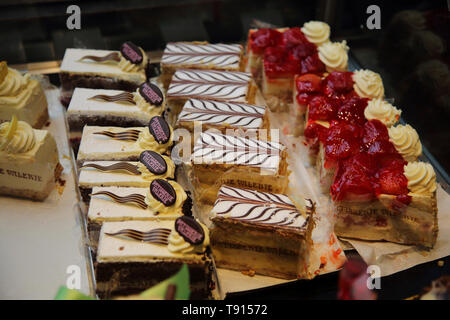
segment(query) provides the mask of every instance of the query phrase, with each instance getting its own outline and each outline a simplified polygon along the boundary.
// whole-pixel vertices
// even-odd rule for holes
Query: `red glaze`
[[[332,71],[325,79],[324,78],[325,86],[329,88],[327,89],[334,92],[335,93],[347,93],[351,91],[353,91],[353,84],[354,86],[353,77],[353,73],[351,72],[344,72]]]
[[[360,127],[349,123],[336,121],[332,121],[330,127],[327,132],[327,137],[323,140],[325,151],[325,160],[327,161],[331,160],[333,161],[345,159],[360,152],[361,131]]]
[[[309,120],[317,120],[330,121],[336,118],[336,114],[337,106],[333,100],[323,96],[317,95],[313,96],[309,99],[309,103],[308,105],[309,109],[308,116]]]
[[[376,194],[404,195],[408,195],[408,190],[407,186],[408,182],[407,178],[404,176],[403,171],[399,171],[394,169],[388,168],[382,168],[378,173],[378,187],[376,190]]]
[[[389,137],[387,128],[381,121],[377,120],[369,120],[364,124],[363,131],[363,137],[362,139],[363,145],[367,150],[371,144],[377,140],[389,140]]]
[[[322,88],[322,78],[314,74],[305,74],[300,76],[299,76],[295,79],[295,83],[297,91],[300,93],[310,93],[314,92],[317,93],[321,92]]]
[[[338,109],[337,114],[337,119],[359,125],[364,125],[366,119],[364,113],[365,108],[366,108],[368,103],[368,99],[364,98],[354,97],[344,101],[342,106]]]
[[[300,61],[300,72],[301,74],[310,73],[321,74],[325,72],[326,70],[325,66],[319,58],[317,53],[314,54],[305,58]]]
[[[250,35],[250,42],[251,42],[250,46],[253,52],[257,54],[263,54],[264,50],[269,47],[275,47],[281,44],[282,40],[282,33],[276,30],[272,29],[260,29]]]
[[[270,47],[264,50],[264,67],[266,75],[270,78],[279,77],[289,77],[293,76],[299,72],[300,65],[299,65],[298,61],[288,59],[288,52],[286,48],[278,47]]]
[[[296,46],[307,44],[311,44],[307,39],[299,27],[295,27],[289,29],[282,33],[282,45],[287,48],[292,48]],[[314,50],[316,50],[314,44]]]

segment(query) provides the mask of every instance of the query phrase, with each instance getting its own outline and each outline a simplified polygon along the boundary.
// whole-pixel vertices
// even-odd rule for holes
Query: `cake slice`
[[[253,132],[258,133],[258,129],[266,129],[266,133],[270,129],[268,113],[265,107],[240,103],[230,102],[224,102],[209,100],[189,99],[185,104],[178,118],[177,126],[188,129],[191,133],[199,132],[213,128],[220,130],[224,134],[232,131]],[[198,129],[194,127],[199,126]]]
[[[206,70],[184,69],[178,69],[172,77],[167,93],[167,99],[174,116],[177,116],[181,110],[185,102],[191,98],[215,100],[218,101],[228,101],[240,103],[247,103],[251,104],[255,103],[256,86],[252,80],[251,74],[243,72],[229,71]]]
[[[276,193],[285,193],[288,183],[287,154],[286,147],[279,143],[213,133],[203,132],[195,143],[191,158],[194,188],[197,194],[197,200],[207,203],[213,203],[222,184],[226,185]]]
[[[104,187],[114,186],[121,187],[148,187],[153,180],[158,179],[174,179],[175,175],[176,167],[172,160],[168,156],[162,155],[154,151],[146,150],[141,153],[138,162],[124,161],[85,161],[80,169],[78,183],[84,202],[89,202],[89,195],[92,191],[92,188],[97,186]]]
[[[107,299],[116,296],[135,294],[148,288],[167,278],[179,270],[184,263],[188,265],[190,282],[191,299],[206,299],[210,297],[210,291],[213,286],[212,277],[212,264],[209,252],[209,234],[208,229],[194,218],[189,216],[182,216],[176,220],[108,222],[102,226],[99,243],[96,268],[96,291],[100,298]]]
[[[63,103],[68,106],[73,90],[77,87],[100,89],[112,89],[130,91],[135,91],[139,85],[146,81],[146,73],[148,62],[148,58],[143,49],[130,42],[125,42],[118,51],[67,48],[60,69],[60,76],[61,82]]]
[[[160,79],[167,90],[171,79],[177,69],[206,69],[230,71],[242,71],[243,67],[243,47],[239,44],[211,44],[207,42],[171,42],[166,45],[161,61],[161,74]]]
[[[286,195],[263,192],[226,186],[221,186],[211,214],[213,225],[210,230],[212,251],[217,267],[241,271],[252,270],[257,274],[286,279],[294,279],[306,276],[309,259],[309,254],[312,243],[311,235],[314,224],[313,217],[315,209],[312,201],[306,199],[298,209]]]
[[[48,111],[48,106],[45,94],[39,82],[31,79],[29,74],[22,75],[16,70],[8,67],[6,61],[0,61],[0,123],[9,121],[13,115],[17,116],[18,120],[27,122],[34,128],[38,129],[43,127],[49,120]]]
[[[91,247],[95,253],[97,246],[99,231],[103,222],[114,221],[139,220],[173,220],[183,214],[191,214],[192,201],[188,195],[179,184],[174,181],[163,179],[154,179],[146,188],[124,187],[93,187],[88,212],[88,230]]]
[[[146,150],[155,151],[162,154],[168,152],[173,143],[173,129],[161,116],[155,116],[150,121],[148,127],[132,127],[128,128],[116,127],[84,126],[83,132],[77,158],[78,163],[80,164],[87,160],[96,161],[124,160],[131,161],[137,161],[141,153]]]
[[[335,226],[335,232],[339,236],[367,240],[380,241],[384,240],[403,244],[416,245],[432,248],[436,241],[438,233],[437,206],[435,173],[431,164],[420,162],[411,162],[398,170],[393,169],[382,171],[380,176],[377,196],[373,195],[367,173],[363,173],[359,175],[358,181],[351,181],[350,174],[341,174],[336,184],[339,188],[332,189],[332,195],[336,209],[337,219]],[[350,166],[348,170],[359,170]]]
[[[5,122],[0,125],[0,194],[42,201],[46,199],[56,185],[56,181],[60,176],[63,169],[59,162],[59,158],[56,143],[52,135],[46,130],[40,130],[34,129],[27,123],[23,121],[18,121],[14,115],[10,122]]]
[[[112,126],[127,127],[144,126],[148,124],[152,117],[161,115],[165,108],[165,101],[164,96],[160,89],[153,83],[145,82],[134,92],[129,92],[117,90],[94,89],[82,88],[75,88],[72,98],[67,111],[67,117],[69,126],[71,131],[82,131],[83,125],[98,126]]]

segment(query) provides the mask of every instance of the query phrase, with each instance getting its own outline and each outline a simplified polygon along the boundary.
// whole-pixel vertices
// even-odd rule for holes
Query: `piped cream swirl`
[[[143,97],[142,96],[139,92],[139,87],[133,94],[133,99],[138,107],[142,110],[149,113],[153,115],[161,115],[164,110],[164,105],[156,106],[151,104]]]
[[[30,75],[28,74],[22,75],[19,71],[9,68],[8,67],[8,72],[4,80],[0,84],[0,99],[3,97],[12,97],[16,96],[21,93],[23,89],[27,86],[30,80]]]
[[[348,52],[349,48],[345,40],[341,42],[327,42],[323,44],[318,47],[319,55],[320,60],[324,63],[328,72],[337,71],[346,71],[348,67]]]
[[[354,89],[359,96],[361,97],[373,99],[384,99],[384,88],[382,80],[380,75],[370,70],[362,69],[354,72],[353,76],[354,84]]]
[[[379,99],[373,99],[369,101],[364,113],[367,120],[377,119],[384,123],[387,127],[391,127],[393,125],[398,122],[402,111],[398,109],[385,100]]]
[[[135,64],[128,60],[121,54],[120,55],[120,60],[118,63],[119,68],[126,72],[134,72],[145,71],[146,65],[147,67],[148,60],[147,56],[143,49],[139,47],[140,52],[141,51],[143,58],[141,63],[139,64]]]
[[[158,143],[150,132],[149,128],[147,127],[139,134],[139,138],[136,142],[141,149],[142,147],[142,150],[152,150],[162,154],[162,153],[166,152],[167,149],[172,146],[173,142],[173,130],[171,126],[170,127],[170,137],[167,143],[163,144]]]
[[[301,29],[302,31],[310,42],[315,44],[319,46],[329,41],[330,31],[330,26],[326,23],[319,21],[310,21],[305,23]]]
[[[422,146],[420,141],[419,136],[415,129],[408,125],[397,125],[396,127],[392,127],[388,129],[390,140],[394,145],[397,151],[402,155],[405,160],[409,162],[416,161],[422,152]]]
[[[433,168],[430,163],[418,162],[410,162],[404,166],[404,174],[408,181],[408,188],[411,193],[425,194],[429,194],[435,192],[437,187],[436,184],[436,176]]]
[[[141,173],[141,176],[144,180],[151,181],[158,178],[160,179],[169,178],[174,178],[175,169],[175,165],[173,161],[168,157],[164,155],[162,155],[166,163],[167,167],[167,169],[165,173],[161,175],[156,175],[150,171],[148,169],[143,163],[139,162],[137,166],[138,166],[138,171],[142,172]]]
[[[209,232],[207,227],[201,223],[197,221],[200,224],[204,231],[205,236],[204,241],[200,244],[194,245],[184,240],[184,239],[174,228],[171,232],[168,238],[169,245],[168,246],[168,250],[175,253],[179,253],[186,254],[195,253],[200,254],[206,251],[206,249],[210,242],[209,237]]]
[[[29,151],[34,147],[36,143],[36,139],[35,134],[32,127],[27,123],[23,121],[18,121],[14,118],[9,122],[5,122],[0,125],[0,152],[3,152],[15,154],[25,153]]]
[[[175,203],[169,206],[166,206],[161,202],[154,198],[150,191],[150,188],[148,188],[145,199],[145,202],[152,211],[162,214],[171,213],[175,213],[180,212],[180,213],[185,200],[187,199],[187,195],[183,188],[175,181],[167,180],[169,184],[173,187],[176,193],[176,198]]]

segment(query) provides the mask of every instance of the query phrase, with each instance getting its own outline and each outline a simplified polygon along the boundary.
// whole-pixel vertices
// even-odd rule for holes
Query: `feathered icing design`
[[[118,203],[133,203],[143,209],[147,209],[149,207],[148,206],[145,201],[145,196],[140,194],[132,194],[125,196],[119,196],[111,192],[107,191],[100,191],[95,193],[91,194],[91,196],[100,195],[104,195],[110,198],[114,201]]]
[[[136,105],[136,102],[134,100],[133,94],[129,92],[123,92],[116,95],[112,95],[112,96],[102,94],[91,97],[90,100],[98,100],[108,102],[126,102],[131,104]]]
[[[273,142],[263,141],[259,140],[205,132],[201,134],[194,146],[193,153],[191,159],[197,163],[220,163],[244,165],[253,166],[277,171],[280,159],[280,154],[284,147],[283,145]]]
[[[249,84],[251,77],[249,73],[239,72],[233,72],[209,70],[195,70],[181,69],[176,71],[173,77],[167,92],[167,97],[188,97],[218,100],[225,100],[241,102],[245,103]]]
[[[147,232],[144,232],[132,229],[123,229],[117,232],[111,233],[104,233],[107,235],[116,237],[120,237],[131,238],[129,239],[145,242],[164,245],[168,245],[168,237],[171,232],[171,230],[167,228],[157,228],[151,230]]]
[[[220,68],[233,67],[238,68],[239,66],[242,49],[241,45],[235,44],[230,45],[226,44],[197,44],[178,42],[173,43],[168,43],[164,51],[162,59],[162,64],[179,65],[211,65],[215,67],[222,67]]]
[[[307,225],[307,219],[297,209],[290,199],[285,195],[262,192],[254,190],[234,188],[227,186],[222,186],[220,190],[216,201],[214,205],[214,213],[218,216],[223,216],[242,221],[268,225],[303,228]]]
[[[137,141],[141,132],[140,130],[132,129],[133,130],[129,130],[121,132],[115,133],[117,132],[103,131],[93,133],[107,136],[113,139],[123,141],[130,141],[134,142]]]
[[[92,60],[96,62],[114,61],[119,62],[120,60],[120,56],[119,52],[113,52],[103,56],[98,57],[100,56],[87,55],[80,58],[80,62],[82,60]]]
[[[103,171],[108,171],[123,170],[127,171],[132,174],[137,175],[141,175],[141,173],[138,169],[138,166],[131,164],[127,162],[120,162],[105,166],[94,163],[85,164],[80,168],[94,168]]]
[[[265,108],[257,106],[239,103],[226,102],[222,102],[207,100],[190,99],[185,104],[179,116],[178,121],[198,121],[213,124],[227,124],[231,126],[250,128],[260,128],[265,111]]]

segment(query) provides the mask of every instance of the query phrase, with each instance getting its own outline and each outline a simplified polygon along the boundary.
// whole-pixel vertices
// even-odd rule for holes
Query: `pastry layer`
[[[98,95],[114,96],[124,92],[119,90],[90,89],[86,88],[75,88],[67,113],[68,120],[71,130],[80,130],[85,125],[91,125],[104,126],[111,125],[127,127],[130,126],[143,126],[147,125],[151,118],[156,115],[161,115],[164,109],[164,106],[148,108],[150,110],[144,110],[135,104],[120,102],[109,102],[92,98]]]
[[[395,196],[383,194],[376,200],[371,202],[335,202],[337,217],[337,221],[335,225],[335,231],[338,236],[368,240],[374,240],[379,241],[384,240],[403,244],[420,245],[431,248],[433,247],[436,241],[438,233],[437,208],[436,194],[429,195],[425,195],[410,193],[411,198],[411,203],[406,206],[402,205],[395,200]]]

